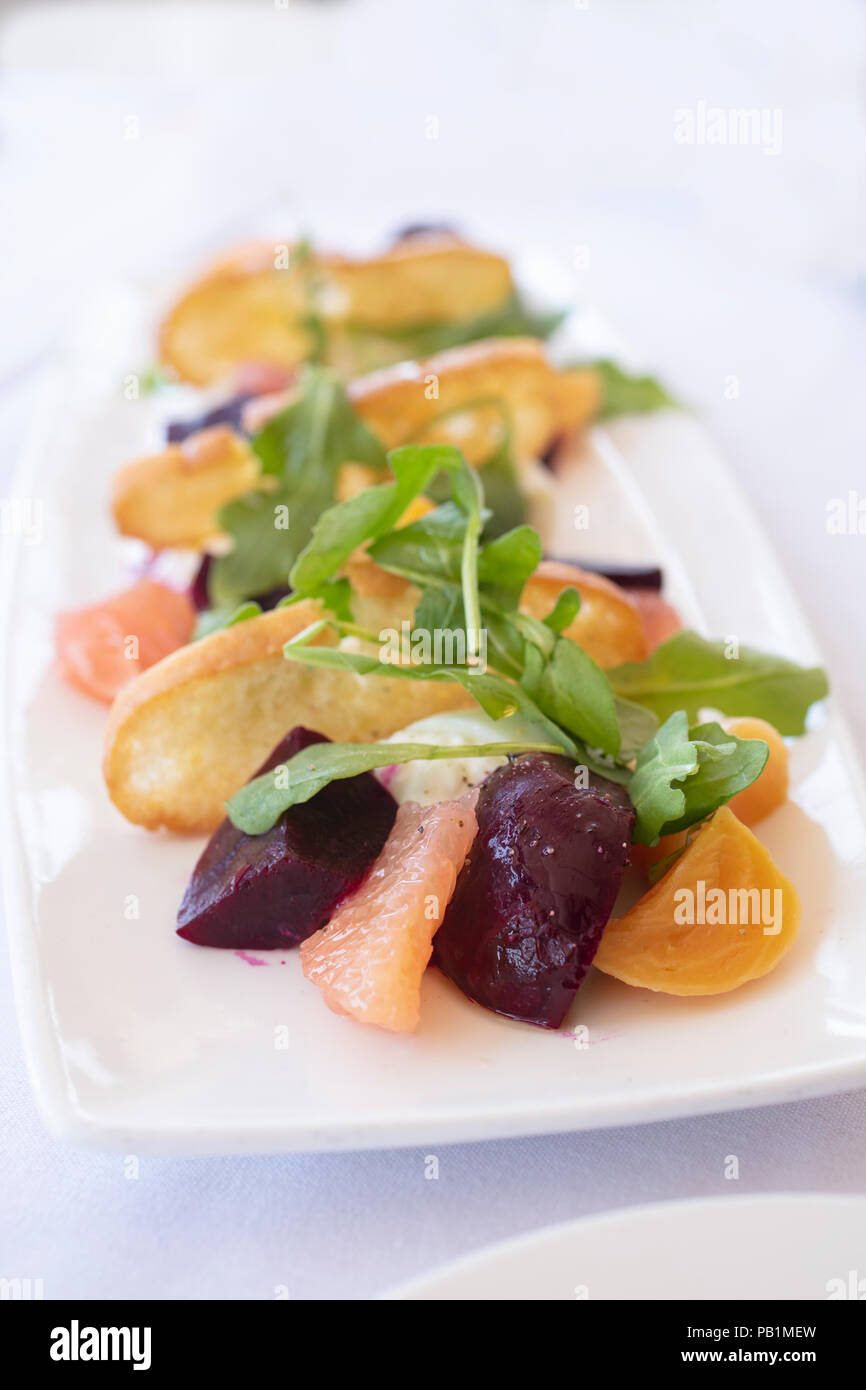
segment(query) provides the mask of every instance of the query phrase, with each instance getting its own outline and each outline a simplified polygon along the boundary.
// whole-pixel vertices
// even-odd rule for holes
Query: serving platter
[[[4,876],[18,1006],[34,1088],[49,1128],[70,1140],[128,1151],[225,1152],[348,1149],[437,1143],[615,1125],[752,1105],[842,1089],[866,1081],[866,794],[848,733],[830,701],[792,749],[792,800],[756,828],[804,902],[801,936],[773,975],[711,1000],[675,998],[634,990],[593,971],[560,1033],[500,1020],[472,1005],[434,969],[426,973],[420,1029],[409,1038],[364,1029],[325,1010],[290,951],[246,955],[195,948],[174,936],[175,912],[202,841],[145,832],[126,823],[105,795],[99,768],[105,710],[66,688],[53,666],[53,614],[123,587],[136,556],[112,531],[106,505],[109,478],[119,463],[158,444],[162,418],[176,403],[137,393],[134,367],[149,360],[149,294],[125,285],[99,295],[49,393],[18,477],[19,504],[33,522],[8,549],[4,579]],[[546,547],[560,557],[660,562],[669,594],[687,622],[714,636],[738,639],[811,664],[820,658],[764,536],[701,425],[687,414],[671,411],[598,428],[561,458]],[[597,315],[574,316],[563,351],[598,350]]]

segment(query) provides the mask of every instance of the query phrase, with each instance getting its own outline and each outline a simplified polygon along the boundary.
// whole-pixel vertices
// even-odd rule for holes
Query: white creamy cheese
[[[418,761],[380,770],[377,775],[399,804],[409,800],[425,805],[455,799],[480,782],[494,769],[506,763],[507,757],[467,758],[457,755],[453,758],[432,761]],[[527,739],[527,726],[517,715],[494,722],[479,709],[438,714],[418,721],[393,734],[385,742],[414,742],[455,747]]]

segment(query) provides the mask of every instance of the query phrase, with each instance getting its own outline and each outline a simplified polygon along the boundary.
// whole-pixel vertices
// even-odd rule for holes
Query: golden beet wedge
[[[707,822],[667,873],[621,918],[608,922],[593,964],[626,984],[675,995],[711,995],[727,992],[772,970],[794,941],[800,926],[801,906],[796,889],[777,867],[766,848],[726,805]]]

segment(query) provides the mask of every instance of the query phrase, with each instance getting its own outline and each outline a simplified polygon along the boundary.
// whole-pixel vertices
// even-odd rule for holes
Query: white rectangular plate
[[[412,1038],[393,1037],[329,1014],[291,952],[261,953],[257,968],[232,952],[195,948],[174,936],[175,912],[201,842],[148,833],[127,824],[108,802],[99,773],[105,710],[68,690],[52,667],[53,614],[123,587],[125,551],[107,522],[106,495],[113,468],[156,442],[154,405],[124,398],[123,371],[148,358],[138,298],[116,290],[93,308],[101,335],[87,332],[60,384],[21,474],[20,493],[42,503],[42,543],[21,543],[7,575],[6,717],[8,789],[4,843],[10,931],[22,1028],[38,1102],[52,1130],[72,1140],[125,1150],[190,1152],[345,1149],[467,1140],[620,1124],[750,1105],[836,1090],[866,1082],[866,801],[848,735],[830,706],[792,750],[793,800],[757,828],[804,901],[801,936],[775,973],[734,993],[706,1000],[672,998],[632,989],[592,972],[562,1033],[551,1033],[499,1019],[472,1005],[434,969],[425,978],[421,1026]],[[618,423],[566,461],[552,552],[658,560],[665,566],[671,596],[687,619],[719,637],[735,637],[811,663],[818,656],[766,544],[734,484],[697,423],[681,414]],[[571,516],[577,501],[588,506],[589,529],[576,533]],[[587,1027],[589,1047],[575,1045],[577,1024]]]

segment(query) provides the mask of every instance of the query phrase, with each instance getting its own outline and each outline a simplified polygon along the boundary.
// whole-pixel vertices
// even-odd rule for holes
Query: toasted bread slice
[[[552,439],[584,425],[596,414],[600,401],[600,379],[592,369],[577,368],[560,371],[551,362],[541,342],[531,338],[488,339],[445,351],[418,363],[402,363],[354,380],[347,390],[354,409],[389,449],[407,443],[446,443],[458,446],[469,461],[481,464],[502,440],[503,416],[511,430],[512,447],[518,460],[534,458]]]
[[[470,461],[481,464],[501,441],[504,418],[511,427],[513,449],[518,461],[533,459],[555,439],[585,426],[596,416],[601,400],[601,379],[596,371],[587,367],[559,369],[552,364],[542,343],[533,338],[498,338],[448,349],[419,362],[402,362],[351,380],[347,390],[354,409],[388,449],[411,442],[456,444]],[[244,426],[253,433],[289,403],[291,392],[278,392],[252,400],[245,410]]]
[[[115,523],[121,534],[141,539],[155,549],[168,548],[203,549],[221,538],[216,518],[221,505],[269,481],[261,479],[258,461],[246,441],[228,426],[215,426],[192,434],[184,443],[168,445],[161,453],[135,460],[119,468],[113,479],[111,505]]]
[[[522,609],[533,616],[543,619],[552,610],[561,591],[569,585],[577,588],[581,597],[580,611],[564,634],[586,650],[602,668],[611,668],[624,662],[644,660],[650,653],[639,608],[626,591],[603,577],[561,562],[542,561],[525,588],[521,603]]]
[[[163,321],[159,338],[161,360],[185,380],[204,386],[224,378],[242,363],[254,361],[291,369],[310,356],[316,340],[308,322],[313,312],[328,325],[356,324],[366,329],[388,331],[419,324],[430,325],[474,317],[506,301],[513,288],[509,266],[503,258],[471,246],[448,234],[409,238],[381,256],[362,260],[314,254],[292,255],[288,247],[265,242],[248,245],[223,258],[179,299]]]
[[[305,724],[340,742],[377,741],[424,716],[473,704],[458,684],[356,674],[311,667],[283,658],[283,645],[322,615],[320,604],[306,601],[241,622],[179,650],[139,676],[114,702],[107,727],[103,770],[111,799],[128,820],[148,828],[200,833],[212,830],[224,814],[224,802],[248,779],[283,735],[295,724]],[[563,587],[574,583],[585,602],[569,633],[597,658],[620,662],[641,656],[646,650],[639,616],[627,596],[608,582],[561,564],[545,564],[529,582],[525,596],[526,610],[544,617]],[[364,559],[354,563],[352,578],[361,591],[358,618],[373,631],[396,626],[413,611],[418,591]],[[319,642],[334,643],[334,634],[322,633]]]
[[[356,379],[348,388],[354,408],[388,449],[408,442],[456,444],[470,461],[481,465],[501,441],[504,418],[510,423],[516,456],[531,471],[530,461],[554,439],[584,425],[596,413],[600,398],[599,377],[590,369],[556,370],[536,339],[493,339],[440,353],[421,363],[406,363]],[[155,547],[201,548],[219,539],[218,507],[259,485],[257,460],[245,440],[225,425],[194,433],[182,444],[125,465],[115,477],[112,507],[118,529]],[[292,394],[281,392],[249,403],[245,425],[255,430],[286,405]],[[339,496],[349,495],[358,488],[347,480],[338,487]],[[369,472],[370,483],[382,480]],[[346,468],[359,468],[347,460]]]
[[[103,771],[111,798],[127,819],[151,829],[165,827],[180,832],[210,832],[225,815],[225,801],[245,783],[284,734],[295,724],[303,724],[339,741],[373,742],[428,714],[466,704],[468,699],[457,685],[394,678],[362,677],[353,673],[308,667],[283,657],[283,644],[320,616],[319,604],[303,603],[264,614],[215,633],[172,654],[127,687],[112,707],[107,730]]]

